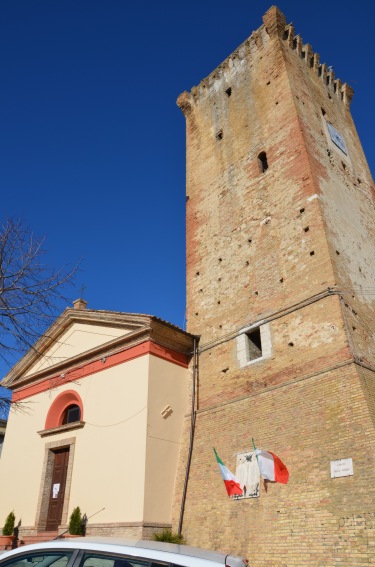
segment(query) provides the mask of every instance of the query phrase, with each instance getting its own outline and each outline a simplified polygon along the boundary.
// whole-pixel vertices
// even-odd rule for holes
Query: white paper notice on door
[[[57,499],[58,497],[59,492],[60,488],[60,483],[55,483],[57,484],[53,484],[52,497],[53,499]]]

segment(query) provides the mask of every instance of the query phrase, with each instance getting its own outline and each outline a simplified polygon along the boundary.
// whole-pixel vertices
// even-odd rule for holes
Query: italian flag
[[[286,467],[280,459],[274,454],[268,451],[257,449],[255,449],[255,453],[257,458],[258,465],[260,470],[260,473],[264,480],[286,484],[288,483],[289,473]]]
[[[242,495],[243,492],[240,486],[232,472],[227,468],[218,455],[215,449],[214,450],[215,456],[221,472],[227,492],[229,497],[235,495]]]

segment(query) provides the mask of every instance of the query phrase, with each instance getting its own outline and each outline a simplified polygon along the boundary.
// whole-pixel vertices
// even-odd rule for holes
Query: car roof
[[[70,549],[82,549],[92,551],[123,554],[131,556],[141,556],[148,559],[170,562],[182,565],[193,566],[207,562],[224,565],[226,564],[234,567],[243,566],[243,562],[241,558],[214,551],[183,545],[161,542],[145,540],[132,540],[119,538],[99,537],[82,537],[84,538],[65,539],[53,540],[46,542],[24,546],[0,556],[0,565],[3,559],[9,558],[17,552],[35,551],[43,549],[57,549],[61,548]]]

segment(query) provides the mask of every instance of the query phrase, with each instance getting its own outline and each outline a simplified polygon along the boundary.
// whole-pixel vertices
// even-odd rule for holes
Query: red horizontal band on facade
[[[102,356],[97,360],[89,362],[79,367],[64,371],[57,375],[48,377],[38,383],[25,386],[13,391],[12,401],[17,402],[24,399],[70,382],[78,380],[117,365],[142,356],[149,354],[185,368],[188,368],[188,359],[186,355],[177,352],[149,341],[146,341],[138,345],[106,357]],[[101,361],[105,358],[105,362]]]

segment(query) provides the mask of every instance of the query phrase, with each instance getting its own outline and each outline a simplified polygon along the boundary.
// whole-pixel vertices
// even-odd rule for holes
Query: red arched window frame
[[[55,428],[61,426],[63,421],[64,413],[67,408],[72,405],[77,405],[80,409],[81,421],[83,421],[83,404],[81,398],[78,393],[72,390],[68,390],[60,394],[54,401],[50,407],[46,419],[45,426],[45,430]]]

